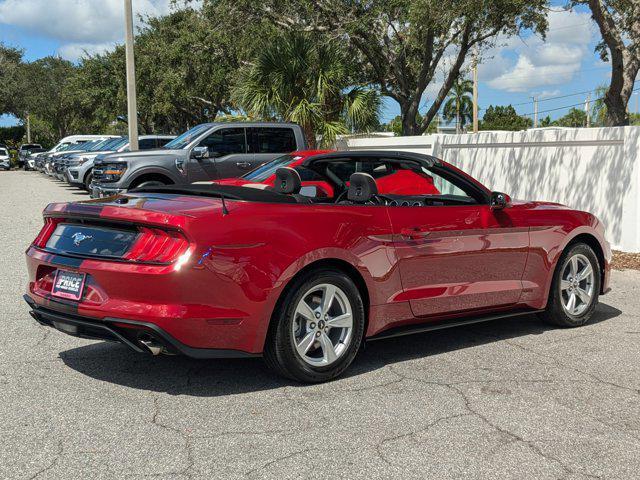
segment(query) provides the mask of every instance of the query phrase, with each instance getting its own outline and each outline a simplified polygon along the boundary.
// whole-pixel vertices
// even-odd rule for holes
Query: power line
[[[574,104],[545,110],[537,112],[539,114],[552,112],[562,110],[579,106],[582,106],[586,103],[584,102]],[[535,111],[534,113],[521,114],[521,116],[531,116],[535,115]],[[600,97],[593,100],[596,101],[602,100],[606,97]],[[640,91],[640,87],[632,91],[632,93],[635,92]]]

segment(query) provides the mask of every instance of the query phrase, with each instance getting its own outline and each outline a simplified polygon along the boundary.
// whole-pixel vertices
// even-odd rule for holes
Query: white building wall
[[[434,155],[451,163],[467,172],[491,189],[507,193],[514,198],[551,201],[596,214],[606,226],[608,238],[614,248],[630,252],[640,252],[640,127],[615,127],[583,129],[545,129],[516,132],[481,132],[477,134],[420,136],[346,140],[346,148],[361,150],[367,149],[402,150]]]

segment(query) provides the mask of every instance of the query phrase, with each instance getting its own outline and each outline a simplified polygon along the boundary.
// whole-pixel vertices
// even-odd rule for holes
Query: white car
[[[97,150],[72,154],[67,161],[66,175],[66,179],[68,183],[88,190],[92,179],[92,173],[94,161],[97,156],[103,156],[110,153],[117,153],[129,151],[129,144],[128,137],[124,137],[111,140],[110,143],[104,144]],[[160,148],[176,137],[172,135],[144,135],[139,137],[139,150],[150,150]]]
[[[7,149],[1,146],[0,151],[0,168],[4,169],[5,170],[9,170],[10,168],[10,157],[9,153]]]

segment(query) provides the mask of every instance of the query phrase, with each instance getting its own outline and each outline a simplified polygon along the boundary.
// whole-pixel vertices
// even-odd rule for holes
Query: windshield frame
[[[200,124],[183,133],[164,145],[162,148],[170,150],[182,150],[188,148],[192,143],[198,139],[205,133],[215,126],[211,124]]]
[[[303,158],[303,157],[299,155],[285,154],[261,165],[242,176],[241,178],[256,183],[261,183],[274,175],[278,168],[287,167]]]

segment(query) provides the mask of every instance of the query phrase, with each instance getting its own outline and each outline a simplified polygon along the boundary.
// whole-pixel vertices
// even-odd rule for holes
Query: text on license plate
[[[55,279],[52,291],[53,296],[75,300],[81,300],[86,277],[86,274],[58,270]]]

